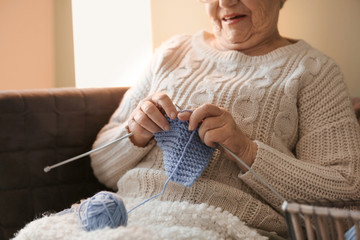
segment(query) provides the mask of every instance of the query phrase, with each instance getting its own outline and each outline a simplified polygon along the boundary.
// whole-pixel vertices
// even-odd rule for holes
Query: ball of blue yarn
[[[124,204],[120,197],[113,193],[105,191],[101,191],[92,197],[87,199],[81,203],[78,212],[79,217],[83,228],[84,228],[88,231],[91,231],[107,227],[114,228],[121,226],[126,226],[128,218],[127,212]]]

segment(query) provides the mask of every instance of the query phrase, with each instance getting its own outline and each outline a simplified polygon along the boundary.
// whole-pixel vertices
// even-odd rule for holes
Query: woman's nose
[[[230,7],[237,4],[239,0],[219,0],[219,5],[220,7],[224,7],[225,8]]]

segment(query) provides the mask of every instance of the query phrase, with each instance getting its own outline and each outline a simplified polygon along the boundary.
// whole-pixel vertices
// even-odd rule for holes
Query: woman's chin
[[[241,51],[247,49],[247,45],[246,42],[241,42],[236,40],[230,39],[231,40],[219,41],[217,45],[219,50],[234,50]]]

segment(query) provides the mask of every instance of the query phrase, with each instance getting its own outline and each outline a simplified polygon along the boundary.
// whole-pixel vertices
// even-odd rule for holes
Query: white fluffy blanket
[[[261,236],[254,230],[248,227],[236,217],[229,213],[205,204],[196,205],[185,202],[165,202],[156,200],[152,200],[129,214],[128,224],[127,227],[120,227],[113,229],[107,228],[89,232],[81,228],[78,217],[75,213],[70,213],[62,215],[57,215],[45,216],[35,220],[27,225],[15,236],[14,240],[59,240],[61,239],[74,240],[86,239],[91,240],[140,239],[167,239],[171,240],[184,239],[204,239],[208,240],[229,239],[267,239]],[[124,199],[128,210],[140,200],[129,199]]]

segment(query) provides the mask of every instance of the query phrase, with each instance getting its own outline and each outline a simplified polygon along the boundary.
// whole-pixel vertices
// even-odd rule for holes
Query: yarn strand
[[[168,184],[171,180],[172,176],[174,175],[183,159],[185,153],[187,148],[191,141],[193,137],[196,132],[194,130],[191,134],[189,139],[185,146],[181,156],[178,161],[174,169],[170,175],[165,183],[161,192],[145,200],[131,209],[127,212],[129,214],[134,210],[139,207],[152,200],[153,199],[158,197],[162,195],[165,191]]]

